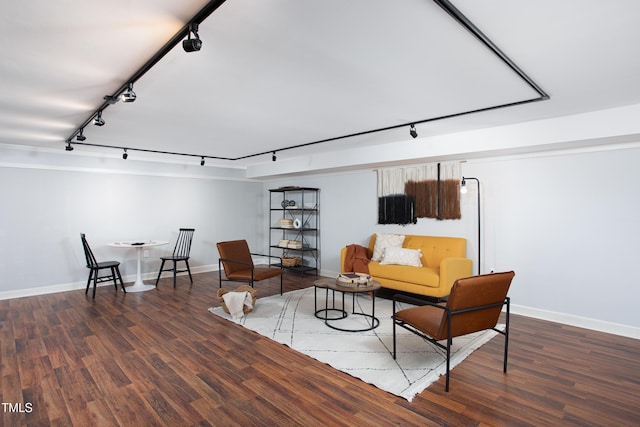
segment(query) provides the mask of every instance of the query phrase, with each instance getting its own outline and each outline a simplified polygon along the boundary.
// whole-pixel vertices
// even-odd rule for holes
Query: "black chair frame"
[[[254,285],[254,274],[255,264],[247,262],[238,260],[223,258],[219,258],[218,262],[219,266],[218,270],[219,272],[219,287],[222,288],[222,281],[233,282],[237,282],[248,283],[253,289]],[[223,269],[222,262],[234,263],[237,264],[250,266],[251,272],[251,280],[227,279],[228,278],[223,279],[222,276]],[[250,253],[250,255],[255,256],[259,256],[271,258],[276,258],[281,261],[280,257],[264,254],[254,253]],[[283,290],[283,275],[280,275],[280,293],[282,296]]]
[[[195,229],[191,228],[180,228],[172,256],[161,257],[161,265],[155,285],[157,287],[160,278],[163,271],[173,271],[173,287],[176,288],[176,277],[177,273],[188,272],[191,283],[193,282],[189,264],[190,252],[193,236]],[[180,261],[184,262],[186,266],[186,269],[178,270],[177,265]],[[172,261],[172,268],[163,269],[166,261]]]
[[[445,351],[446,357],[446,382],[445,391],[449,392],[450,376],[450,359],[451,347],[453,339],[451,335],[451,323],[454,316],[459,314],[487,309],[499,306],[506,306],[505,330],[503,331],[496,328],[490,328],[504,336],[505,341],[504,350],[503,372],[507,373],[509,333],[510,309],[510,297],[506,297],[504,301],[492,304],[474,307],[462,310],[454,311],[444,305],[422,299],[410,297],[405,295],[395,294],[393,298],[393,358],[396,359],[396,325],[402,327],[412,333],[434,344]],[[404,302],[417,305],[429,305],[444,310],[447,314],[447,337],[446,344],[443,344],[402,321],[396,320],[395,316],[396,310],[396,302]]]
[[[93,280],[93,289],[92,298],[94,298],[95,300],[97,284],[113,280],[116,291],[117,291],[117,279],[119,279],[123,292],[126,293],[122,278],[119,269],[119,262],[113,261],[97,262],[97,261],[86,239],[86,235],[81,232],[81,238],[86,261],[86,267],[90,269],[90,273],[87,282],[85,293],[86,295]],[[110,269],[110,274],[104,276],[100,276],[99,271]]]

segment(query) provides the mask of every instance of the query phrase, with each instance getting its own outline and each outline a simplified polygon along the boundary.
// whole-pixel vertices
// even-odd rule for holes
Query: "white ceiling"
[[[201,52],[185,53],[179,44],[135,83],[136,102],[111,104],[103,113],[105,127],[87,126],[85,143],[229,158],[241,157],[329,139],[333,141],[278,152],[278,159],[404,140],[408,139],[408,125],[378,133],[369,131],[537,98],[537,92],[431,0],[229,0],[200,24]],[[92,0],[24,0],[0,4],[0,143],[64,150],[65,140],[101,106],[104,95],[112,95],[208,2],[200,0],[113,0],[107,3]],[[538,0],[529,2],[504,0],[452,0],[453,4],[552,98],[548,100],[416,125],[421,137],[597,110],[640,103],[640,56],[636,50],[640,39],[640,3],[636,0]],[[244,166],[271,161],[270,153],[241,160],[208,160],[207,165]],[[78,150],[112,154],[114,149],[75,145]],[[364,135],[348,138],[338,137],[360,133]]]

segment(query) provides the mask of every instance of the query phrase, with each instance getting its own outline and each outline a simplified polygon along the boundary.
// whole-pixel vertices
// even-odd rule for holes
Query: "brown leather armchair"
[[[218,242],[217,247],[220,255],[219,262],[219,279],[221,288],[223,281],[233,281],[249,283],[252,288],[255,282],[274,277],[280,276],[280,292],[282,295],[283,285],[283,276],[284,272],[282,268],[266,267],[256,267],[253,262],[252,255],[271,257],[272,256],[253,253],[251,253],[246,240],[233,240],[235,241]],[[222,270],[223,270],[227,279],[222,279]]]
[[[436,303],[400,295],[395,295],[393,301],[393,358],[396,359],[396,326],[400,326],[440,347],[446,351],[446,391],[449,391],[450,357],[452,338],[488,329],[494,330],[505,336],[504,359],[503,371],[507,373],[507,364],[509,329],[510,299],[507,295],[510,285],[515,273],[511,271],[469,277],[456,280],[446,303]],[[504,331],[495,329],[502,309],[506,304],[506,325]],[[404,309],[396,312],[396,301],[409,302],[420,306]],[[446,341],[445,345],[437,341]]]

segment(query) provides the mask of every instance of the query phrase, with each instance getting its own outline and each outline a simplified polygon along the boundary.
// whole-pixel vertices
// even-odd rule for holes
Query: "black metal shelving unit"
[[[319,235],[320,193],[318,188],[300,187],[291,186],[274,189],[270,189],[269,215],[270,219],[269,240],[269,255],[275,257],[290,256],[301,257],[301,265],[291,266],[284,266],[280,263],[272,263],[271,265],[282,267],[290,271],[302,274],[311,273],[318,275],[320,270],[319,249],[320,242]],[[279,244],[284,240],[302,242],[302,247],[284,247]],[[295,222],[296,226],[282,227],[281,220],[290,220]]]

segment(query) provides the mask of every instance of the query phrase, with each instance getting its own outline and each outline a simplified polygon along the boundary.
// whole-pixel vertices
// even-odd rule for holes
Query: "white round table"
[[[143,255],[143,249],[146,248],[156,246],[165,245],[169,243],[168,241],[163,241],[150,240],[146,241],[122,241],[110,243],[106,246],[122,248],[137,248],[137,271],[136,278],[134,285],[126,287],[126,292],[141,292],[150,290],[155,288],[155,286],[146,284],[142,281],[141,267],[141,262]]]

